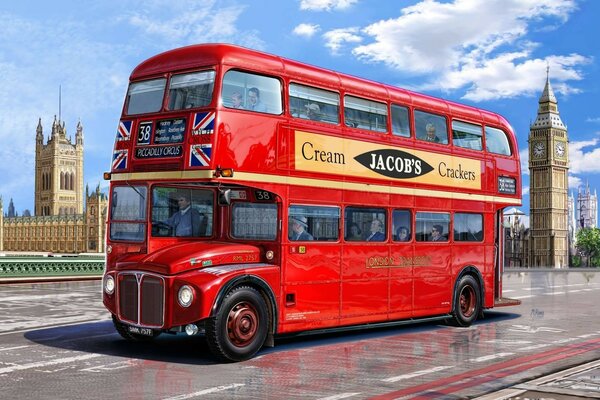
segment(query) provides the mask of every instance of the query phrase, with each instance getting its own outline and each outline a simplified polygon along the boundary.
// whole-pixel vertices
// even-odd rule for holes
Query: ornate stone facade
[[[568,239],[568,143],[567,128],[563,123],[559,115],[557,102],[548,77],[543,92],[540,98],[537,118],[530,128],[529,143],[530,197],[530,267],[542,267],[563,268],[568,267],[569,252]]]
[[[35,201],[35,216],[4,217],[0,198],[0,251],[22,251],[68,253],[105,252],[105,239],[107,199],[98,186],[91,194],[87,188],[84,197],[83,190],[83,126],[78,122],[74,145],[66,135],[65,124],[55,119],[48,142],[44,145],[44,138],[40,119],[36,131]]]

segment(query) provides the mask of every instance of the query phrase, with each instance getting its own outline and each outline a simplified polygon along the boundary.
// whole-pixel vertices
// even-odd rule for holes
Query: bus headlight
[[[178,300],[179,304],[183,307],[188,307],[190,306],[192,302],[194,297],[193,290],[190,286],[186,285],[184,285],[179,289],[178,296]]]
[[[111,295],[114,293],[115,286],[115,282],[113,277],[110,275],[106,275],[104,279],[104,290],[106,294]]]

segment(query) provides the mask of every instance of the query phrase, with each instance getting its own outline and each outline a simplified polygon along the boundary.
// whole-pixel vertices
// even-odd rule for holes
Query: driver
[[[173,230],[175,236],[179,237],[190,236],[201,236],[201,224],[202,216],[198,211],[191,207],[191,204],[189,194],[182,193],[177,196],[177,201],[179,210],[166,220],[165,224],[169,225]]]

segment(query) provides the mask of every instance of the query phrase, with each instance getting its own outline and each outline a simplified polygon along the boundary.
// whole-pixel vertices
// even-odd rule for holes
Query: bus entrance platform
[[[537,400],[541,399],[548,400],[567,400],[600,399],[600,360],[587,363],[530,381],[505,389],[476,398],[475,400]]]

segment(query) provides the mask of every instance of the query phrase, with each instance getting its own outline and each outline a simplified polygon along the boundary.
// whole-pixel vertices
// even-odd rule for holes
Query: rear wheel
[[[465,275],[460,280],[457,287],[453,310],[453,324],[457,326],[466,327],[470,326],[477,318],[481,311],[481,302],[479,285],[475,279],[475,278],[469,275]]]
[[[239,287],[233,289],[228,293],[215,317],[206,321],[206,338],[210,349],[217,357],[226,361],[242,361],[250,358],[260,350],[264,343],[268,332],[268,313],[265,301],[258,291],[250,287]]]
[[[153,335],[151,336],[142,335],[129,332],[126,324],[124,324],[117,319],[115,315],[112,315],[113,324],[120,336],[127,340],[132,341],[150,341],[159,336],[161,332],[157,330],[153,330]]]

